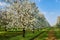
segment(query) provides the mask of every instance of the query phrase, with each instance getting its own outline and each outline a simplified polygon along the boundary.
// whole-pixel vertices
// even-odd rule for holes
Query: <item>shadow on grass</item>
[[[0,31],[0,40],[8,40],[9,38],[17,36],[22,34],[22,31],[18,32],[15,32],[12,31],[8,32],[3,32],[1,33]]]

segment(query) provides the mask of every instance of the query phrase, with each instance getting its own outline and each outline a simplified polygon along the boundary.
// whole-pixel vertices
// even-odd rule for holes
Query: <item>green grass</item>
[[[28,31],[26,32],[25,37],[26,38],[22,37],[22,35],[21,35],[14,37],[10,38],[10,40],[28,40],[40,33],[41,31],[34,30],[36,31],[33,33],[30,31],[31,32]]]
[[[22,33],[20,32],[15,31],[17,32],[14,31],[13,33],[12,31],[6,32],[4,31],[0,32],[0,40],[28,40],[39,34],[39,33],[43,31],[47,31],[51,29],[50,28],[46,28],[44,29],[40,29],[38,32],[36,29],[34,33],[31,32],[33,31],[27,30],[26,29],[25,37],[26,38],[22,37]],[[45,33],[42,34],[45,35],[40,38],[43,39],[48,35]],[[45,36],[45,37],[44,38],[44,36]]]
[[[60,28],[54,28],[56,38],[59,39],[60,39]]]
[[[20,32],[15,31],[17,32],[12,31],[14,32],[10,31],[8,32],[2,31],[0,33],[0,40],[20,40],[21,37],[21,40],[25,40],[26,39],[27,40],[35,35],[37,35],[39,33],[36,29],[34,34],[30,31],[26,31],[25,38],[22,37],[22,33]]]
[[[40,35],[35,39],[37,40],[46,40],[47,36],[48,38],[48,33],[50,29],[51,28],[47,28],[42,30],[46,31]]]
[[[44,32],[44,33],[40,35],[37,39],[38,40],[45,40],[48,36],[47,32]]]
[[[10,38],[21,34],[21,32],[9,32],[4,31],[0,32],[0,40],[8,40]]]
[[[56,27],[51,28],[54,29],[55,33],[55,36],[57,40],[60,40],[60,28]]]

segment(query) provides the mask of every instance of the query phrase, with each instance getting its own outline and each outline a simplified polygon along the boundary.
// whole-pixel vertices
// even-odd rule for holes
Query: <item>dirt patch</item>
[[[54,30],[50,30],[48,33],[48,38],[45,40],[57,40],[55,36],[55,34]]]

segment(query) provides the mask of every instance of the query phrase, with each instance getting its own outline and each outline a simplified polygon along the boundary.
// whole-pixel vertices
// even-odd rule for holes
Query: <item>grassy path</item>
[[[56,35],[56,31],[53,29],[49,29],[51,30],[48,30],[41,34],[37,37],[33,40],[57,40]]]
[[[48,36],[46,40],[57,40],[55,35],[56,35],[54,30],[52,29],[48,32]]]

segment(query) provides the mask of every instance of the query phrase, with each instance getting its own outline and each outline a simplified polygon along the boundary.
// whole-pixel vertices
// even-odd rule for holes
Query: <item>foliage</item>
[[[11,29],[12,28],[18,30],[18,28],[23,28],[28,29],[26,28],[33,29],[43,27],[47,25],[49,26],[49,25],[45,18],[43,14],[41,16],[41,14],[38,9],[38,8],[34,2],[30,2],[29,0],[5,0],[7,4],[8,2],[10,5],[11,6],[6,6],[5,12],[4,10],[3,12],[2,10],[1,15],[0,19],[1,17],[0,21],[0,25],[4,26],[3,25],[8,29],[10,28]],[[2,19],[2,23],[1,21]]]

